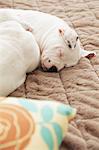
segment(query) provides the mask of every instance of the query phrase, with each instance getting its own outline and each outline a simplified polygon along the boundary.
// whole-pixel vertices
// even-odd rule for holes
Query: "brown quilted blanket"
[[[38,10],[45,12],[61,17],[73,26],[79,35],[81,42],[85,49],[90,50],[95,50],[97,53],[97,57],[90,60],[86,58],[81,59],[78,65],[71,68],[65,69],[58,73],[46,73],[39,70],[39,69],[27,75],[26,82],[21,87],[11,94],[11,96],[21,96],[30,98],[43,99],[49,98],[57,100],[62,102],[67,103],[77,108],[78,112],[76,117],[74,121],[72,121],[69,127],[69,131],[67,135],[64,140],[60,149],[63,150],[99,150],[99,0],[0,0],[0,7],[7,7]]]

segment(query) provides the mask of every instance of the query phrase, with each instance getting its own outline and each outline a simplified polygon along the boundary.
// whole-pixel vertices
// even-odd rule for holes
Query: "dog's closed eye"
[[[70,45],[70,41],[66,41],[68,42],[68,47],[71,48],[72,48],[71,43]]]
[[[48,62],[50,63],[51,61],[49,58]]]
[[[68,47],[71,48],[72,48],[71,44],[69,44]]]
[[[70,43],[70,41],[66,41],[68,42],[69,45]]]
[[[78,40],[78,36],[77,35],[76,42]]]

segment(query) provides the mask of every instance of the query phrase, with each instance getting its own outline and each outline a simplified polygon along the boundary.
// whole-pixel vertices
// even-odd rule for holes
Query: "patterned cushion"
[[[76,114],[76,110],[68,105],[65,105],[58,102],[52,101],[40,101],[22,98],[14,98],[8,97],[10,98],[2,98],[0,105],[0,150],[51,150],[55,150],[59,149],[59,145],[60,145],[67,131],[68,127],[68,121],[69,121],[74,118],[75,114]]]

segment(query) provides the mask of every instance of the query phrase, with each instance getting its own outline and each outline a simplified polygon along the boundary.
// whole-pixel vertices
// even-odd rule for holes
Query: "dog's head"
[[[59,29],[59,32],[64,41],[70,50],[74,50],[76,47],[79,41],[79,39],[77,33],[75,32],[76,31],[71,28],[68,29],[70,30],[63,29]]]
[[[53,42],[53,44],[48,45],[47,49],[44,50],[41,55],[41,65],[44,71],[55,72],[59,71],[65,67],[69,67],[73,66],[77,64],[80,58],[84,56],[84,57],[89,55],[91,53],[95,53],[93,52],[89,52],[81,49],[80,47],[80,43],[78,37],[78,36],[74,30],[72,28],[68,33],[67,35],[63,30],[58,29],[60,30],[58,30],[61,40],[57,42]]]
[[[62,69],[65,65],[64,64],[64,60],[63,62],[64,54],[62,49],[61,51],[61,49],[57,47],[52,47],[54,48],[48,51],[44,51],[41,56],[41,65],[44,71],[52,72],[56,72]]]

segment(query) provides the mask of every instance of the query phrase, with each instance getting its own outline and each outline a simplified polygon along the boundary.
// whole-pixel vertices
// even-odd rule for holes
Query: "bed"
[[[77,109],[77,115],[75,119],[70,123],[69,127],[69,131],[64,139],[62,144],[59,150],[99,150],[99,0],[41,0],[6,0],[4,1],[0,0],[0,7],[18,8],[27,9],[38,10],[52,14],[57,16],[68,22],[72,26],[74,27],[78,34],[81,41],[82,46],[87,50],[95,50],[98,55],[94,58],[90,59],[90,60],[86,58],[82,58],[76,66],[67,69],[67,67],[58,73],[53,73],[43,72],[42,70],[38,69],[31,73],[27,74],[26,82],[10,95],[11,96],[39,99],[43,100],[47,99],[51,99],[59,101],[66,104],[69,104]]]

